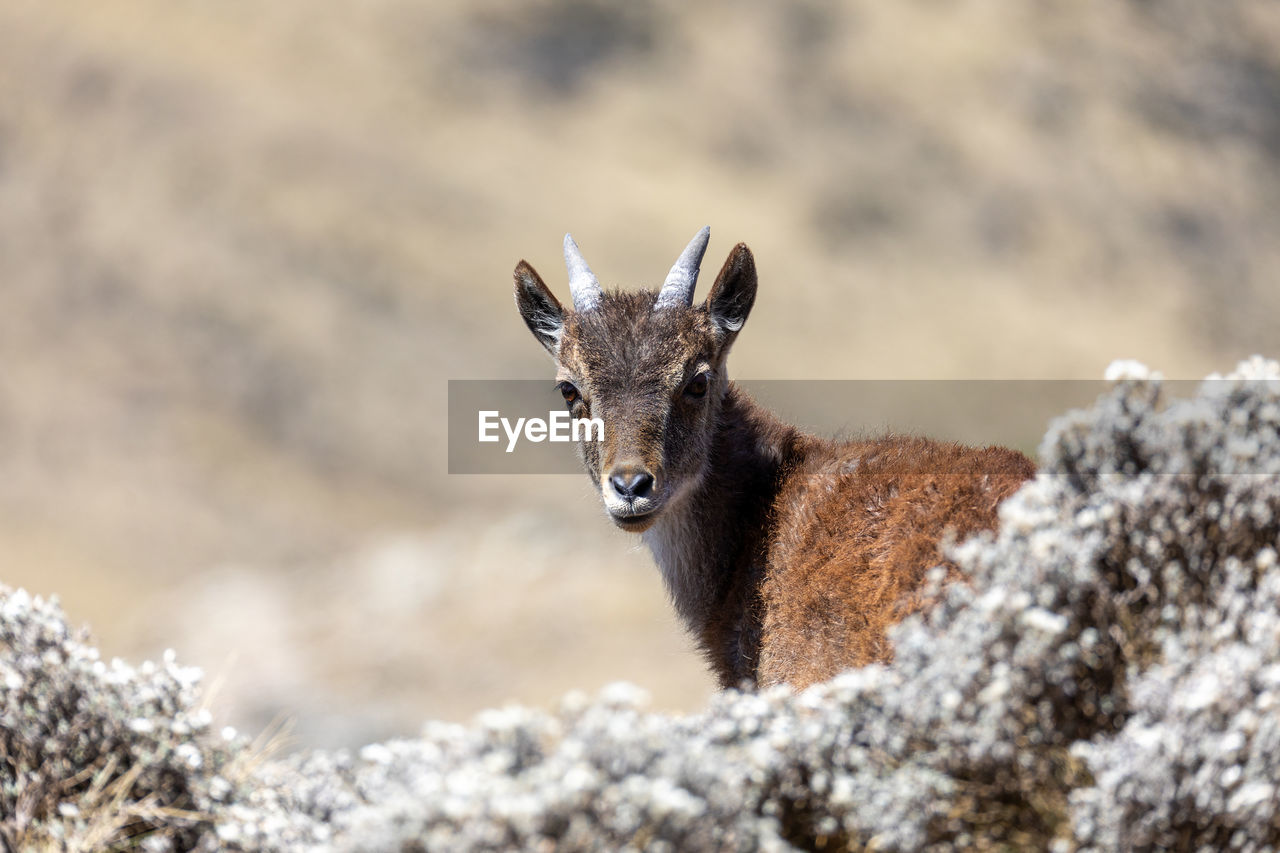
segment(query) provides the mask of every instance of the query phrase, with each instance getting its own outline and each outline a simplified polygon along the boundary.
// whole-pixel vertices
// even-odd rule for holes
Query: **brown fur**
[[[789,683],[799,688],[828,678],[843,669],[891,658],[886,628],[923,605],[920,589],[930,568],[943,565],[952,579],[961,576],[940,550],[942,543],[997,526],[996,506],[1035,472],[1024,455],[999,447],[976,449],[909,436],[839,443],[804,434],[761,409],[727,379],[724,361],[753,303],[757,279],[751,252],[741,243],[731,253],[703,305],[655,310],[653,292],[604,294],[598,306],[584,313],[564,309],[528,263],[516,267],[516,300],[528,326],[557,360],[559,379],[574,389],[573,416],[599,416],[605,423],[605,441],[579,446],[584,465],[601,490],[610,517],[623,529],[640,533],[653,551],[677,611],[697,639],[722,685]],[[642,475],[651,478],[652,490],[638,496],[616,486]],[[706,393],[696,396],[697,379],[706,379]]]

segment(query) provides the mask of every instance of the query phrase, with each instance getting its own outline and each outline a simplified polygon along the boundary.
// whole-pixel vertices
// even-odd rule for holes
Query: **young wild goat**
[[[704,227],[681,254],[659,292],[604,292],[569,235],[563,243],[574,309],[565,309],[531,266],[522,260],[515,269],[515,298],[524,321],[558,364],[557,384],[573,417],[599,417],[605,424],[603,441],[581,441],[578,450],[612,520],[622,529],[640,534],[655,556],[674,606],[702,647],[722,685],[789,683],[798,688],[827,679],[841,670],[891,658],[886,628],[922,605],[922,584],[930,568],[944,565],[952,578],[960,574],[940,551],[940,542],[996,527],[996,505],[1032,476],[1035,468],[1023,454],[999,447],[976,449],[907,436],[838,443],[804,434],[757,406],[726,377],[726,355],[751,310],[758,282],[753,257],[745,243],[732,249],[705,302],[695,307],[691,300],[710,230]]]

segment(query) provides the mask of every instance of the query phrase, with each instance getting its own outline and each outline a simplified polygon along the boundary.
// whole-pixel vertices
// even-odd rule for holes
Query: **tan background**
[[[300,743],[353,744],[510,700],[536,704],[624,677],[651,689],[659,708],[696,708],[712,687],[669,613],[649,557],[607,526],[584,477],[448,477],[444,453],[446,379],[549,376],[549,366],[510,304],[510,268],[524,256],[564,293],[559,240],[570,229],[606,282],[654,284],[697,226],[712,225],[711,268],[738,239],[753,245],[763,277],[759,302],[732,361],[736,375],[758,378],[1096,378],[1113,357],[1138,357],[1174,376],[1198,376],[1275,345],[1280,250],[1280,6],[1270,2],[791,2],[363,2],[344,5],[236,0],[0,1],[0,581],[60,595],[74,620],[90,622],[106,653],[141,658],[171,646],[217,683],[220,718],[254,729],[279,714],[296,717]]]

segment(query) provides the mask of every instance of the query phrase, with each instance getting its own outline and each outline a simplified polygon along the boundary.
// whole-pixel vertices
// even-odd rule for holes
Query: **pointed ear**
[[[528,328],[553,357],[557,356],[564,325],[564,309],[531,265],[523,260],[515,267],[514,276],[516,305]]]
[[[745,243],[739,243],[731,252],[719,273],[706,301],[705,306],[716,328],[728,339],[735,335],[743,326],[752,307],[757,289],[757,275],[752,253]]]

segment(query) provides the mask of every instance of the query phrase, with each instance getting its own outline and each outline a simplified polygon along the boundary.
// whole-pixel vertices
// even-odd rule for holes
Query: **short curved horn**
[[[691,240],[669,272],[655,303],[654,310],[670,307],[687,307],[691,305],[701,262],[709,240],[709,226],[705,226]]]
[[[575,312],[586,312],[598,307],[602,293],[599,281],[586,262],[571,235],[567,233],[564,239],[564,257],[569,276],[569,285]]]

